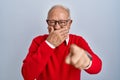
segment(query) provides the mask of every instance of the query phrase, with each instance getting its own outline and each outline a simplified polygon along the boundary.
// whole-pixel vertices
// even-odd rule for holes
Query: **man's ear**
[[[69,23],[69,29],[70,29],[72,22],[72,20],[70,20]]]
[[[70,20],[70,24],[72,24],[72,20]]]

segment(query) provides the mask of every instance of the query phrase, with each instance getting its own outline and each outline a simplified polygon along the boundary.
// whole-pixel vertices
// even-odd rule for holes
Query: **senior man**
[[[48,30],[49,34],[46,34],[38,36],[34,38],[31,44],[27,55],[23,62],[22,71],[23,78],[26,80],[80,80],[81,76],[81,70],[85,70],[88,73],[92,74],[96,74],[100,72],[102,67],[102,62],[100,58],[92,51],[88,44],[82,36],[79,36],[74,34],[70,34],[69,32],[72,22],[72,20],[70,14],[70,10],[67,8],[61,5],[55,5],[49,10],[47,19],[46,21],[48,25]]]

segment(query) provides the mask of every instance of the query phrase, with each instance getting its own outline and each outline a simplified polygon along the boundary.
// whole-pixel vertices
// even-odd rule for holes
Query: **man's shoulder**
[[[70,41],[77,42],[82,42],[86,40],[82,37],[84,36],[74,34],[70,34]]]
[[[72,38],[79,39],[83,37],[81,35],[71,34],[70,33],[70,38]]]
[[[70,34],[70,43],[78,44],[78,45],[82,47],[86,45],[87,43],[85,39],[84,40],[83,36],[72,34]]]

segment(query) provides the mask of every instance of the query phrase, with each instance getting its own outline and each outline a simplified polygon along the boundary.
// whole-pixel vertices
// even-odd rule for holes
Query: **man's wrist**
[[[89,59],[90,59],[89,63],[85,68],[85,69],[89,69],[91,67],[92,63],[92,57],[86,50],[86,53]]]
[[[90,60],[89,65],[84,68],[85,70],[90,68],[92,64],[92,60],[91,62]]]
[[[55,46],[51,44],[51,43],[46,40],[45,41],[48,45],[50,47],[54,49],[55,47]]]

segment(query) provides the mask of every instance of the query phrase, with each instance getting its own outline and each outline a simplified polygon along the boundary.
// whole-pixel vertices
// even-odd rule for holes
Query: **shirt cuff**
[[[54,49],[56,47],[50,43],[46,40],[45,41],[48,45],[50,47]]]

